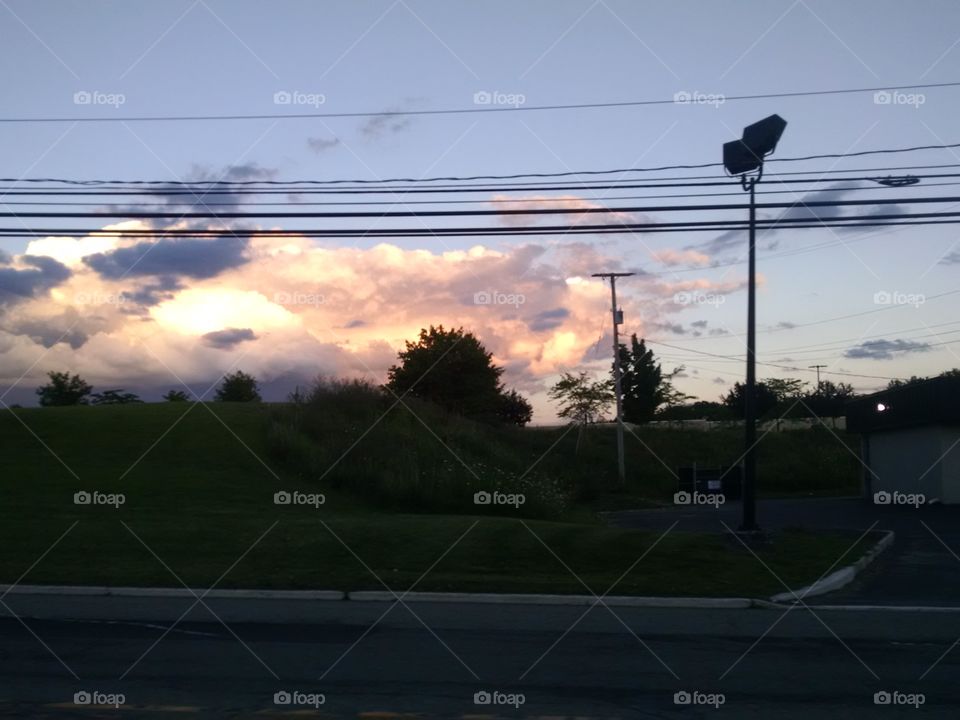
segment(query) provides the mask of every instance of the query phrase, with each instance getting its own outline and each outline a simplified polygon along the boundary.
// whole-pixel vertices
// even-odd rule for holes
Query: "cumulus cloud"
[[[0,267],[0,306],[22,301],[36,296],[47,291],[65,281],[71,274],[70,269],[56,260],[47,256],[25,255],[20,258],[20,267],[12,266]]]
[[[595,353],[598,330],[609,317],[609,287],[588,273],[621,268],[621,261],[599,247],[580,242],[554,246],[530,244],[500,249],[478,246],[441,252],[382,244],[371,247],[325,247],[308,238],[262,234],[245,235],[243,244],[203,242],[185,246],[189,239],[160,244],[114,237],[105,246],[78,240],[40,239],[46,255],[14,257],[9,268],[42,272],[57,285],[44,292],[38,279],[26,284],[26,295],[8,309],[0,326],[0,382],[12,382],[37,360],[39,348],[49,349],[22,383],[33,387],[46,371],[70,368],[96,385],[122,386],[133,391],[169,385],[171,371],[201,392],[243,352],[243,368],[280,394],[285,383],[304,382],[320,373],[382,381],[398,350],[428,324],[465,327],[476,334],[505,369],[504,382],[524,392],[541,395],[555,373],[587,363],[607,363],[606,352]],[[630,279],[630,288],[620,297],[631,331],[641,336],[657,323],[669,322],[680,307],[668,302],[679,286],[642,273]],[[740,285],[692,280],[681,286],[732,292]],[[476,303],[477,293],[514,298],[514,303]],[[124,276],[127,267],[139,259],[135,269]],[[539,407],[551,412],[544,399]]]
[[[889,340],[884,339],[867,341],[848,349],[843,356],[852,359],[864,359],[887,360],[910,353],[920,353],[929,351],[931,347],[929,343],[910,341],[901,339]]]

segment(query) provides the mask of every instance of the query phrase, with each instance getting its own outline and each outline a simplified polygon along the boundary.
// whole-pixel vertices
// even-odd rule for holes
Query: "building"
[[[924,502],[960,503],[960,376],[947,376],[932,379],[856,398],[847,405],[847,431],[861,434],[861,458],[863,462],[863,488],[865,497],[871,498],[880,493],[879,502],[889,502],[895,493],[916,495],[922,493]]]

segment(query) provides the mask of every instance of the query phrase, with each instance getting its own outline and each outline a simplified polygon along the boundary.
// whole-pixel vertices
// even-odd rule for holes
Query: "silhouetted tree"
[[[161,397],[167,402],[185,402],[189,400],[188,394],[182,390],[172,389]]]
[[[684,369],[676,367],[673,372],[665,374],[656,360],[653,351],[647,348],[643,339],[638,339],[635,333],[631,337],[630,347],[620,344],[619,351],[623,412],[624,422],[641,423],[651,421],[660,407],[678,404],[692,397],[675,389],[670,381]]]
[[[60,406],[83,405],[88,404],[88,397],[94,388],[79,376],[64,372],[48,372],[49,382],[45,385],[38,387],[35,392],[39,397],[39,405],[44,406]]]
[[[139,403],[144,402],[134,393],[126,392],[122,389],[116,389],[114,390],[107,390],[99,393],[95,393],[91,396],[90,403],[93,405],[109,405]]]
[[[834,383],[828,380],[823,380],[816,392],[804,396],[804,402],[811,413],[819,417],[835,417],[845,414],[845,404],[856,395],[855,390],[851,385],[844,383]]]
[[[755,406],[757,419],[762,418],[777,406],[778,402],[777,396],[765,382],[757,382],[755,386],[756,402]],[[726,396],[721,397],[723,402],[734,414],[739,419],[745,419],[745,401],[746,389],[745,385],[737,382]]]
[[[532,406],[526,399],[515,390],[509,390],[501,395],[501,407],[499,413],[501,419],[506,423],[521,426],[525,426],[532,418]]]
[[[223,402],[257,402],[261,400],[258,383],[253,376],[239,370],[224,377],[215,394],[215,400]]]
[[[569,372],[563,372],[559,381],[548,392],[549,398],[560,404],[556,415],[582,426],[599,421],[605,411],[616,399],[610,381],[595,381],[585,371],[575,375]]]
[[[389,369],[386,387],[398,396],[406,394],[433,402],[449,411],[474,419],[490,422],[504,421],[505,402],[511,403],[516,411],[520,409],[515,399],[521,396],[513,392],[514,399],[506,400],[500,379],[503,369],[493,363],[492,356],[472,333],[466,332],[462,328],[446,330],[441,326],[422,329],[416,342],[407,341],[405,350],[398,353],[399,363]]]

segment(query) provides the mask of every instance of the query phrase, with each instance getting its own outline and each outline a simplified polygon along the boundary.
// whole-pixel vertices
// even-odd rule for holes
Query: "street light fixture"
[[[756,521],[756,457],[755,452],[756,432],[756,307],[755,246],[756,220],[755,186],[762,176],[764,159],[773,153],[788,122],[778,115],[774,114],[744,128],[741,139],[723,144],[723,163],[726,171],[730,176],[738,177],[744,190],[750,192],[749,220],[747,351],[745,396],[745,423],[743,465],[742,510],[741,532],[753,533],[760,531]]]

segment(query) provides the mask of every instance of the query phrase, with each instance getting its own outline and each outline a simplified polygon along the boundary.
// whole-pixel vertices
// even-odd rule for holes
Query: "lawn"
[[[322,481],[275,456],[268,433],[276,408],[268,405],[171,403],[150,405],[25,409],[0,414],[0,431],[7,447],[1,459],[5,501],[0,506],[0,541],[8,551],[0,555],[0,582],[13,582],[27,571],[22,583],[148,586],[179,586],[178,576],[193,586],[274,588],[383,589],[380,579],[395,590],[406,590],[427,572],[415,589],[587,593],[577,576],[594,592],[603,593],[629,569],[613,592],[625,594],[765,596],[785,589],[756,558],[729,537],[671,533],[633,565],[658,540],[657,534],[611,528],[600,524],[585,504],[575,501],[554,517],[528,516],[511,508],[465,505],[467,512],[448,512],[404,502],[402,510],[393,510],[332,474]],[[851,537],[786,532],[756,551],[770,568],[793,587],[812,582],[849,548]],[[274,493],[283,489],[325,494],[325,502],[319,508],[274,504]],[[126,501],[119,507],[74,504],[74,492],[122,493]],[[527,445],[517,450],[525,458],[553,439],[550,431],[516,431]],[[471,498],[476,478],[464,467],[446,472]],[[371,459],[372,448],[356,447],[370,469],[380,462],[389,470],[389,457]],[[486,437],[474,437],[464,454],[479,458]],[[509,456],[502,446],[482,457]],[[841,565],[854,561],[863,547],[851,551]],[[444,454],[441,439],[431,439]],[[65,531],[58,545],[43,555]]]

